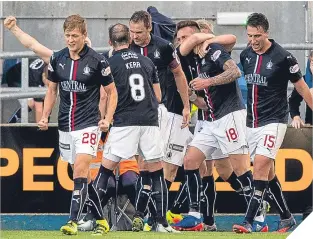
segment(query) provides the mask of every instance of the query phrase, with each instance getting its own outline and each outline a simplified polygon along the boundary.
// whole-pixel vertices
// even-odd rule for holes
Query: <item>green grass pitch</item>
[[[95,237],[91,236],[91,232],[79,232],[77,236],[67,236],[58,231],[9,231],[5,230],[0,232],[0,238],[7,239],[59,239],[72,238],[74,239],[93,238],[124,239],[188,239],[199,239],[203,238],[208,239],[285,239],[290,234],[268,233],[239,234],[228,232],[186,232],[174,234],[168,234],[149,232],[110,232],[102,237],[100,236]]]

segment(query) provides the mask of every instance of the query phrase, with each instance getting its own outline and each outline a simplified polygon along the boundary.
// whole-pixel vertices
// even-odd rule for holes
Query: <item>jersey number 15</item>
[[[133,99],[137,102],[138,102],[142,101],[145,97],[144,80],[142,75],[140,74],[133,74],[129,76],[129,82],[131,89],[131,95]]]

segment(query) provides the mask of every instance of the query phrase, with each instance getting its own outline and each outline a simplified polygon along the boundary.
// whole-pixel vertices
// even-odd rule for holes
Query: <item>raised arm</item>
[[[205,53],[207,48],[210,44],[217,43],[223,46],[227,52],[231,52],[233,48],[236,43],[236,36],[231,34],[225,34],[227,35],[223,35],[215,36],[215,37],[205,41],[202,45],[200,50],[204,51]]]
[[[210,39],[216,37],[212,34],[200,33],[195,33],[187,38],[186,40],[181,43],[180,48],[180,52],[182,56],[186,56],[187,55],[198,45]]]
[[[53,53],[54,52],[50,49],[41,44],[34,38],[26,33],[18,27],[16,22],[16,18],[12,16],[8,16],[4,21],[4,26],[14,34],[16,38],[20,41],[23,46],[29,49],[42,59],[45,63],[49,64],[49,62],[50,58]]]

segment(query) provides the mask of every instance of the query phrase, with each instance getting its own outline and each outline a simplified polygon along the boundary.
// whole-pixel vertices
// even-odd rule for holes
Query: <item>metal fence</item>
[[[21,123],[28,123],[28,109],[27,98],[41,97],[45,95],[46,89],[38,87],[29,87],[28,82],[29,58],[34,57],[39,57],[36,54],[30,51],[25,51],[23,52],[0,52],[0,59],[22,58],[21,65],[22,63],[21,78],[21,87],[0,87],[0,100],[7,99],[20,99],[21,109]],[[313,44],[303,43],[305,44],[282,44],[282,47],[288,50],[313,50]],[[242,50],[246,48],[246,44],[238,44],[234,46],[234,50]],[[97,52],[101,53],[106,51],[110,49],[109,47],[103,47],[101,48],[94,48]]]

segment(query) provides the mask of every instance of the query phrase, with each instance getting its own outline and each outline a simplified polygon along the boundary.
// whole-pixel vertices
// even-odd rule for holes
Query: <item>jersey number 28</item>
[[[137,102],[138,102],[142,101],[145,97],[144,80],[142,75],[138,74],[133,74],[129,76],[129,82],[131,89],[131,95],[133,99]]]

